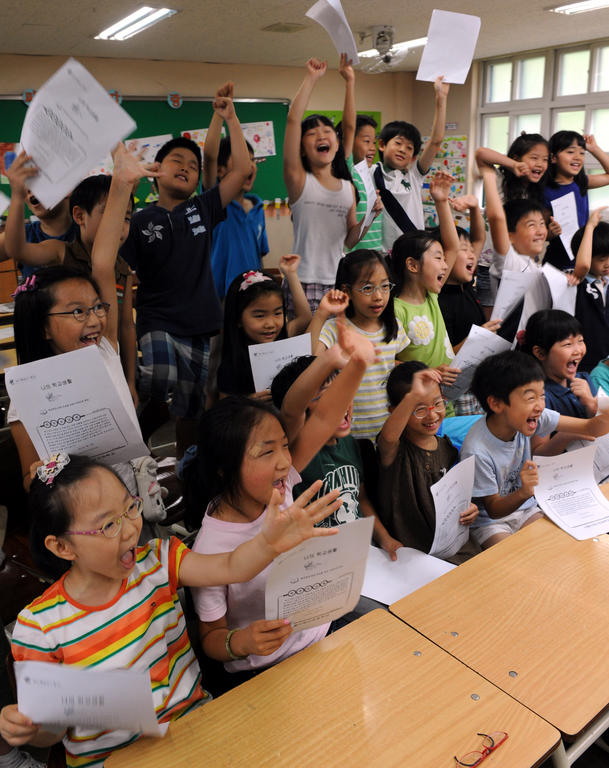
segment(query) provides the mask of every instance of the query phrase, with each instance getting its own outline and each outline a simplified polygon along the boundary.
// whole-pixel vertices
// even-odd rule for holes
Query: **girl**
[[[294,336],[304,332],[312,317],[310,309],[297,273],[300,257],[294,254],[282,256],[279,265],[294,300],[295,318],[286,322],[286,314],[281,286],[269,273],[258,271],[251,271],[238,275],[229,286],[225,302],[222,357],[218,372],[218,389],[221,395],[234,394],[248,395],[270,401],[270,390],[255,392],[248,350],[250,344],[266,343]]]
[[[491,165],[499,165],[503,176],[502,185],[503,198],[504,202],[514,199],[530,198],[541,204],[544,203],[544,188],[549,158],[549,146],[547,140],[538,134],[522,132],[512,143],[506,156],[491,149],[481,147],[476,150],[476,160]]]
[[[546,205],[551,206],[554,200],[573,192],[576,206],[579,227],[585,226],[589,217],[589,208],[587,190],[609,185],[609,156],[597,145],[593,135],[582,135],[576,132],[563,130],[556,133],[552,136],[549,143],[550,157],[550,177],[544,191]],[[573,269],[573,260],[567,252],[559,237],[554,237],[550,242],[546,254],[545,260],[562,270]],[[585,153],[587,149],[604,169],[605,173],[588,175],[584,171]]]
[[[32,660],[104,669],[135,668],[151,673],[151,693],[159,723],[174,720],[203,702],[209,695],[200,687],[200,673],[189,642],[177,592],[180,585],[197,587],[246,581],[271,563],[274,557],[310,537],[325,535],[332,531],[312,527],[336,508],[336,491],[307,507],[306,503],[320,486],[316,484],[286,509],[280,509],[282,493],[272,490],[268,511],[257,535],[234,551],[210,556],[192,553],[176,538],[154,539],[141,547],[136,546],[142,526],[142,499],[132,496],[114,471],[87,458],[57,454],[55,460],[39,467],[31,488],[30,503],[32,513],[31,546],[37,561],[59,579],[19,614],[11,642],[15,661]],[[10,704],[0,712],[0,733],[9,744],[47,746],[63,738],[68,766],[88,767],[101,766],[113,750],[134,741],[140,734],[122,730],[103,731],[98,728],[70,727],[62,734],[46,732]],[[283,621],[268,622],[278,629]]]
[[[211,553],[234,549],[239,543],[250,540],[264,527],[270,498],[278,498],[287,506],[291,503],[293,486],[300,481],[299,473],[340,426],[366,368],[375,359],[375,350],[370,342],[357,334],[341,331],[341,347],[349,358],[348,363],[320,398],[317,408],[311,413],[289,449],[284,428],[271,405],[247,398],[232,397],[224,399],[202,416],[196,461],[186,469],[187,515],[189,524],[196,523],[207,505],[202,525],[194,546],[195,551]],[[240,587],[224,582],[226,586],[195,591],[194,602],[201,622],[200,626],[203,648],[207,656],[225,663],[226,670],[232,673],[244,672],[247,676],[300,650],[327,634],[328,624],[291,635],[289,623],[264,621],[267,570]]]
[[[353,248],[363,234],[360,224],[356,219],[356,194],[334,126],[328,118],[322,115],[313,115],[301,120],[315,84],[326,73],[327,63],[311,58],[306,65],[307,73],[292,103],[288,113],[284,144],[284,176],[293,218],[294,232],[293,251],[301,255],[299,274],[312,311],[316,308],[323,295],[334,282],[337,265],[344,248]]]
[[[387,405],[385,393],[385,383],[398,355],[406,348],[409,342],[401,322],[396,319],[391,294],[393,287],[388,266],[385,259],[379,252],[364,249],[351,252],[340,261],[336,277],[336,287],[348,296],[349,302],[346,312],[348,326],[369,339],[379,349],[379,360],[369,367],[353,402],[353,412],[352,435],[357,438],[375,439],[387,415]],[[316,354],[333,345],[337,339],[338,330],[336,316],[325,321],[320,333]]]

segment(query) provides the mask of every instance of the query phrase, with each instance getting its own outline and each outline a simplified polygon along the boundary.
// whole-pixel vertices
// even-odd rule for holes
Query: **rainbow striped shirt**
[[[136,565],[113,600],[104,605],[94,607],[78,604],[67,595],[61,578],[19,614],[12,638],[12,652],[16,661],[28,660],[70,664],[99,669],[133,668],[149,670],[154,704],[159,723],[172,720],[184,714],[206,695],[200,685],[200,671],[188,639],[184,617],[177,594],[179,568],[183,558],[189,551],[177,538],[166,540],[154,539],[136,550]],[[102,731],[79,727],[69,728],[64,740],[68,767],[75,768],[102,766],[111,751],[135,741],[140,734],[127,731]]]

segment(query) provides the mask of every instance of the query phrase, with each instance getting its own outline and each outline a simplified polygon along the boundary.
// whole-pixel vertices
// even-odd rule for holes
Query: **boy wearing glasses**
[[[388,532],[405,546],[428,552],[433,542],[435,531],[435,508],[430,486],[437,482],[458,460],[458,452],[447,436],[436,437],[445,415],[446,405],[440,389],[441,373],[419,361],[409,361],[397,366],[391,373],[387,382],[387,392],[390,413],[378,437],[377,446],[380,459],[379,490],[379,515]],[[471,525],[478,515],[478,508],[472,504],[459,515],[461,525]]]
[[[472,528],[472,537],[484,550],[543,515],[535,503],[534,489],[538,482],[537,465],[531,459],[531,438],[545,436],[557,430],[595,438],[609,432],[609,412],[587,419],[564,416],[545,407],[544,374],[540,365],[532,356],[516,351],[509,351],[488,357],[476,368],[471,389],[486,412],[486,418],[481,418],[470,429],[463,443],[460,459],[475,455],[474,500],[480,508],[480,514]]]

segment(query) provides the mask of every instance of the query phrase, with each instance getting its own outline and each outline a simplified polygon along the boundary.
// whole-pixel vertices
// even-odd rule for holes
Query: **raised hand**
[[[235,112],[232,98],[225,96],[215,96],[213,103],[213,108],[216,114],[226,122],[235,116]]]
[[[435,384],[440,385],[442,382],[442,375],[437,369],[427,369],[426,370],[418,371],[413,375],[410,391],[411,399],[415,400],[422,399],[427,396],[430,385]]]
[[[451,186],[455,183],[456,179],[451,175],[443,171],[438,171],[435,174],[430,183],[430,193],[435,203],[442,202],[447,202],[449,198]]]
[[[217,99],[224,98],[228,98],[232,100],[234,97],[234,84],[232,81],[228,81],[217,89],[215,96]]]
[[[371,341],[362,334],[348,327],[342,317],[337,317],[336,323],[337,329],[337,342],[349,358],[357,358],[370,365],[377,361],[378,357],[378,351]]]
[[[113,175],[126,183],[133,185],[141,179],[145,177],[152,177],[156,178],[160,176],[160,163],[143,163],[142,158],[143,150],[137,153],[128,151],[124,144],[121,141],[113,150],[112,155],[114,164]]]
[[[434,91],[436,95],[441,98],[446,98],[449,92],[450,84],[444,82],[444,76],[440,76],[435,79],[434,84]]]
[[[461,369],[456,368],[452,368],[449,364],[444,364],[434,369],[441,374],[442,380],[442,384],[449,386],[453,384],[456,380],[458,376],[461,372]]]
[[[607,210],[608,206],[601,206],[593,210],[589,215],[588,223],[595,228],[599,224],[603,217],[604,210]]]
[[[593,134],[583,134],[584,141],[586,146],[586,150],[592,153],[599,148],[598,144],[596,142],[595,138]]]
[[[32,162],[30,156],[25,153],[25,151],[21,151],[10,166],[6,171],[7,176],[10,184],[12,195],[25,198],[27,191],[27,179],[37,175],[39,170]]]
[[[323,76],[327,70],[327,62],[319,60],[320,59],[310,58],[306,64],[307,74],[316,80]]]
[[[529,177],[530,173],[530,168],[526,163],[514,160],[513,164],[510,169],[516,177]]]
[[[340,75],[348,82],[353,82],[355,79],[355,75],[354,70],[352,64],[352,60],[347,58],[347,53],[340,53],[339,71]]]
[[[344,313],[349,305],[349,298],[347,294],[337,289],[332,289],[324,294],[318,306],[317,311],[323,313],[328,317]]]
[[[300,260],[300,256],[297,254],[286,254],[282,255],[279,261],[279,269],[283,276],[287,276],[289,272],[290,273],[296,273],[297,271]]]

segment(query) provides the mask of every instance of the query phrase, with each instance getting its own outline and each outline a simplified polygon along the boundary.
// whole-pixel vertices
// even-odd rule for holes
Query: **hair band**
[[[258,271],[251,270],[243,274],[242,277],[244,278],[240,285],[239,290],[241,291],[245,290],[252,285],[256,283],[265,282],[273,282],[273,279],[269,277]]]
[[[63,452],[59,452],[47,458],[47,461],[40,466],[38,466],[36,471],[38,479],[46,485],[52,487],[53,483],[55,479],[63,469],[70,461],[70,456]]]
[[[36,275],[32,274],[21,284],[16,288],[15,292],[11,294],[11,298],[15,298],[20,293],[33,291],[37,289],[36,280]]]

